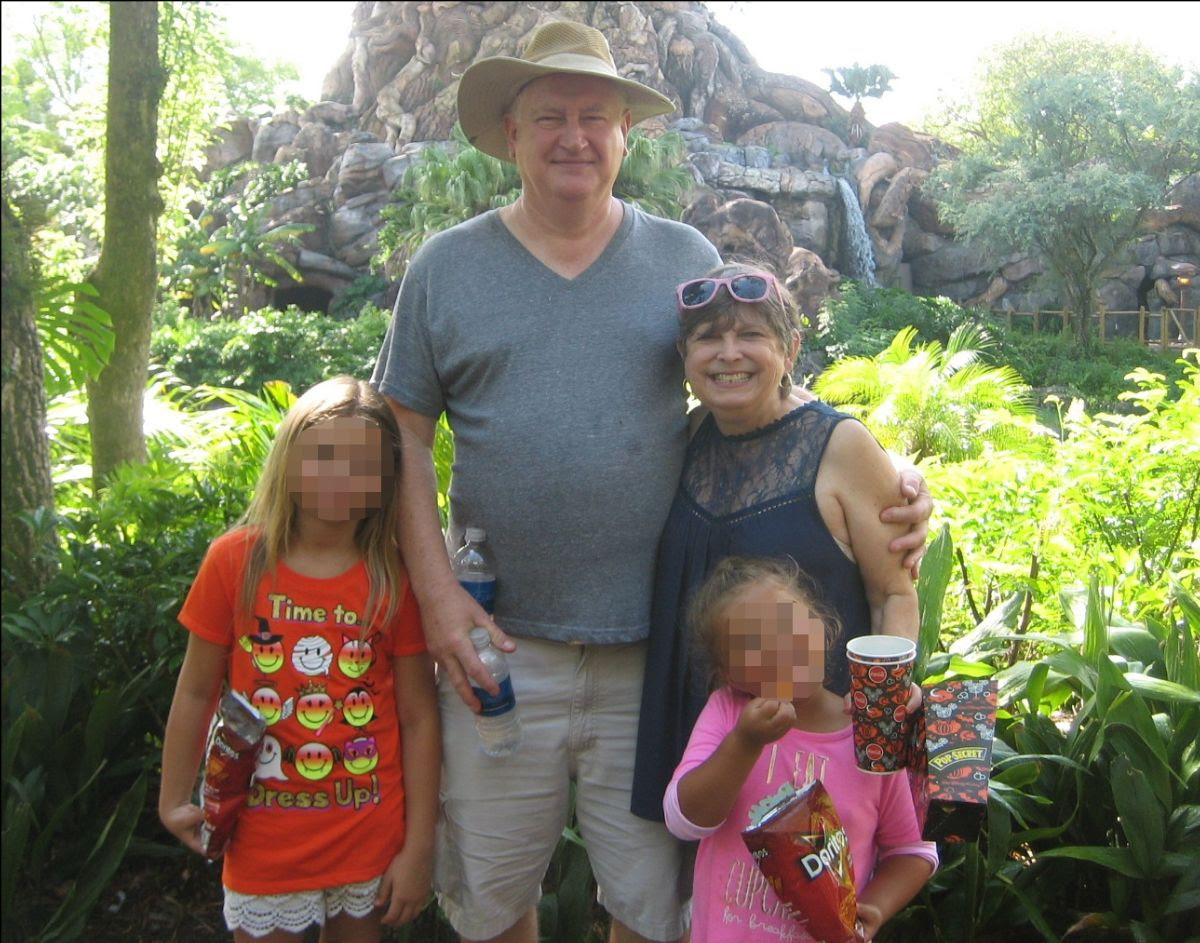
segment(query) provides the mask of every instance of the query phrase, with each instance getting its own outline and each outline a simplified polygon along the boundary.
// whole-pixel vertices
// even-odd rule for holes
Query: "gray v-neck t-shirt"
[[[655,551],[679,476],[687,436],[682,365],[676,349],[675,285],[703,274],[721,261],[715,248],[694,228],[652,216],[625,204],[622,224],[600,257],[575,279],[563,279],[531,255],[491,211],[431,238],[410,262],[371,382],[406,408],[434,418],[445,411],[456,441],[451,487],[451,534],[471,525],[485,528],[497,559],[496,622],[512,635],[588,643],[621,643],[647,637]]]

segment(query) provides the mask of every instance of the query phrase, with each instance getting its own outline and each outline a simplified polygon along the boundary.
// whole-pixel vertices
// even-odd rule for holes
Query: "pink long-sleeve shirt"
[[[777,897],[753,861],[740,834],[751,826],[750,807],[777,793],[785,782],[799,789],[814,779],[819,779],[832,798],[849,841],[857,892],[862,893],[880,860],[895,855],[915,855],[938,867],[936,844],[921,840],[906,774],[876,775],[860,771],[856,766],[850,725],[836,732],[816,733],[793,729],[777,741],[764,748],[725,822],[710,828],[695,825],[683,816],[678,802],[678,784],[682,777],[711,757],[726,735],[735,727],[747,698],[725,687],[711,695],[694,728],[687,748],[663,798],[667,828],[680,839],[700,841],[694,873],[692,943],[742,943],[761,940],[773,943],[810,943],[813,939],[802,923]]]

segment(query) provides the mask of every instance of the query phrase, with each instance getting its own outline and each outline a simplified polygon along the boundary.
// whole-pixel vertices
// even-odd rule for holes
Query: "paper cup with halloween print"
[[[868,635],[848,640],[847,655],[850,673],[853,734],[857,763],[860,769],[870,773],[891,774],[904,768],[906,757],[906,708],[916,653],[915,643],[908,638],[884,635]]]

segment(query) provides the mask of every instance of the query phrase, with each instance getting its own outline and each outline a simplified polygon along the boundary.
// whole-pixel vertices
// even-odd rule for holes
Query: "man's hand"
[[[900,494],[904,503],[886,508],[880,513],[880,520],[886,523],[906,523],[911,526],[908,532],[892,540],[889,546],[889,551],[905,553],[902,565],[909,570],[913,579],[918,578],[919,564],[925,552],[928,532],[928,522],[933,510],[933,501],[926,482],[916,469],[911,467],[899,470],[901,482]]]
[[[495,623],[489,614],[456,582],[448,582],[435,594],[436,604],[423,603],[421,609],[427,647],[438,663],[440,671],[445,672],[462,701],[473,711],[478,712],[481,705],[471,686],[482,688],[492,694],[499,694],[498,685],[479,659],[468,635],[470,629],[477,627],[487,628],[495,646],[505,652],[513,652],[517,646]]]
[[[754,698],[743,709],[734,731],[748,743],[760,748],[781,738],[795,723],[796,717],[794,705],[789,701],[776,699]]]

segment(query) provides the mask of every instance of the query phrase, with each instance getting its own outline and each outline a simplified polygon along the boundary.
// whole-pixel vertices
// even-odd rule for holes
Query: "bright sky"
[[[1141,43],[1159,58],[1196,70],[1200,68],[1200,4],[1193,2],[924,2],[843,2],[806,3],[802,2],[709,2],[719,21],[735,32],[764,70],[800,76],[827,89],[829,78],[821,69],[882,63],[898,76],[883,98],[865,100],[868,120],[877,125],[891,120],[917,125],[943,93],[968,86],[980,56],[995,46],[1027,33],[1077,33],[1107,40]],[[248,50],[267,62],[284,61],[296,64],[302,78],[296,92],[311,100],[318,97],[322,80],[345,47],[355,4],[352,0],[328,0],[283,6],[271,2],[217,2],[229,21],[231,34]],[[5,2],[2,6],[6,56],[11,29],[26,29],[29,16],[45,2]]]

